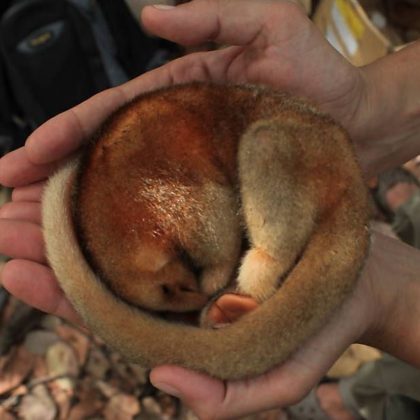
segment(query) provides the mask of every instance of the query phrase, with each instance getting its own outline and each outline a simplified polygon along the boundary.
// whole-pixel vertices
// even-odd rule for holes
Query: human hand
[[[241,0],[234,2],[197,0],[170,10],[148,7],[144,9],[143,20],[146,27],[157,34],[186,45],[200,44],[207,39],[233,46],[221,50],[191,54],[116,88],[102,92],[78,106],[51,119],[29,137],[24,147],[0,159],[0,183],[15,188],[11,203],[0,209],[0,252],[15,258],[4,267],[1,277],[5,287],[19,298],[43,310],[75,320],[75,315],[61,293],[45,261],[40,224],[40,202],[43,183],[54,170],[86,141],[110,113],[142,92],[159,87],[196,80],[222,82],[236,82],[261,83],[309,97],[345,124],[358,102],[359,89],[352,89],[360,84],[360,74],[330,47],[299,7],[290,2]],[[334,67],[334,74],[328,71]]]
[[[370,255],[354,293],[336,313],[322,330],[310,339],[282,365],[263,375],[243,381],[222,381],[175,366],[162,366],[154,369],[151,373],[151,380],[154,385],[168,393],[177,396],[197,414],[200,419],[230,419],[277,407],[286,407],[299,401],[315,386],[345,349],[356,341],[375,346],[420,367],[420,359],[418,348],[420,337],[418,300],[420,295],[420,283],[417,277],[420,269],[420,252],[396,240],[380,234],[374,234]],[[407,342],[407,337],[413,341]]]
[[[78,149],[86,141],[109,114],[141,92],[159,87],[196,80],[202,81],[263,83],[301,96],[307,96],[344,125],[355,138],[363,131],[358,125],[359,104],[364,93],[364,80],[359,69],[354,68],[329,46],[318,31],[297,6],[289,2],[242,0],[234,2],[197,0],[170,10],[165,10],[149,7],[144,10],[143,19],[146,27],[157,34],[186,45],[198,44],[210,40],[233,46],[221,50],[191,54],[116,88],[101,93],[78,106],[50,120],[31,135],[25,146],[0,160],[0,182],[15,188],[13,202],[0,209],[0,252],[12,256],[13,260],[6,265],[1,275],[3,283],[14,295],[41,309],[77,321],[78,318],[63,295],[46,263],[40,226],[40,200],[43,183],[59,164]],[[152,379],[157,385],[164,383],[185,386],[196,385],[191,389],[181,389],[184,400],[204,418],[221,418],[295,402],[306,393],[351,341],[361,336],[374,317],[372,303],[368,301],[369,280],[361,281],[353,298],[320,334],[311,340],[284,365],[267,374],[249,381],[223,384],[206,377],[174,367],[163,367],[153,370]],[[178,384],[174,374],[189,381]]]

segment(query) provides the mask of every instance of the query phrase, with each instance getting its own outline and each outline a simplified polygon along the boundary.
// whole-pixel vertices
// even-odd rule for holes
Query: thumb
[[[210,1],[194,0],[175,7],[163,5],[146,6],[142,12],[142,22],[146,29],[162,37],[184,45],[197,45],[210,40],[220,44],[237,45],[246,45],[251,43],[264,32],[265,24],[273,18],[273,14],[279,14],[292,13],[291,8],[297,9],[301,14],[302,12],[296,5],[287,3],[277,4],[271,0],[262,0],[258,2],[254,0],[246,0],[228,1],[218,0]]]
[[[198,417],[203,420],[214,419],[230,419],[285,405],[298,401],[311,388],[302,386],[302,379],[296,370],[296,365],[291,366],[287,365],[274,369],[267,374],[241,381],[228,381],[224,382],[200,373],[195,372],[176,366],[163,366],[153,369],[150,375],[150,379],[153,385],[161,390],[182,400],[184,404],[191,408]]]
[[[200,373],[195,372],[176,366],[164,365],[151,370],[150,379],[153,385],[160,390],[180,399],[202,419],[217,418],[224,418],[221,414],[223,407],[226,394],[225,385],[223,382]]]

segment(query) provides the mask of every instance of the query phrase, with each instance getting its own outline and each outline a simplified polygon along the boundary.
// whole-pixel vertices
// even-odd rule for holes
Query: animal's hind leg
[[[273,120],[255,122],[241,139],[239,151],[239,168],[242,208],[251,247],[243,259],[238,278],[238,288],[240,292],[251,296],[260,301],[267,299],[279,286],[282,276],[288,272],[299,257],[314,228],[317,206],[314,202],[313,193],[309,187],[305,170],[307,158],[302,150],[302,137],[308,137],[308,129],[299,127],[294,124]]]

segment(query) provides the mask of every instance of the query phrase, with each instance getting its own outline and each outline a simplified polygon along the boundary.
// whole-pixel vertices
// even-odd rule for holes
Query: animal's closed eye
[[[195,292],[196,294],[196,290],[194,290],[191,288],[184,286],[180,286],[179,289],[182,292]]]
[[[172,296],[174,293],[173,289],[170,286],[166,285],[162,285],[161,287],[162,291],[165,296]]]

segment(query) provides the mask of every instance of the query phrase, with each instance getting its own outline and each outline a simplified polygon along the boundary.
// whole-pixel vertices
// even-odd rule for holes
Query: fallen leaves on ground
[[[33,330],[27,333],[22,343],[13,347],[6,355],[0,357],[0,420],[22,419],[27,420],[70,420],[93,419],[118,420],[195,420],[198,418],[187,408],[182,406],[176,398],[163,393],[152,386],[148,379],[148,371],[140,366],[125,362],[119,354],[110,350],[102,341],[85,330],[49,315],[45,315],[40,324]],[[280,420],[279,412],[275,411],[248,417],[245,420]],[[12,298],[3,314],[0,329],[6,325],[15,304]]]

